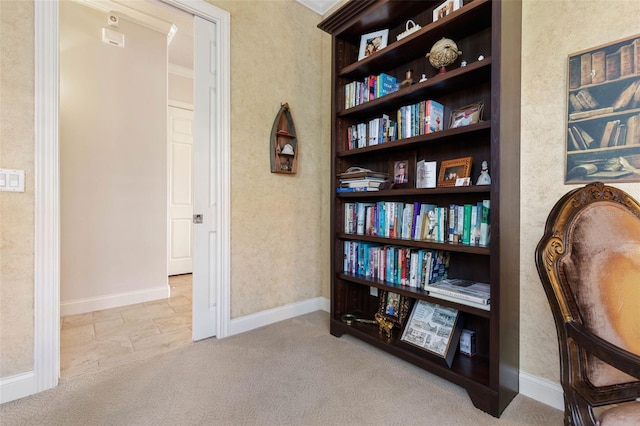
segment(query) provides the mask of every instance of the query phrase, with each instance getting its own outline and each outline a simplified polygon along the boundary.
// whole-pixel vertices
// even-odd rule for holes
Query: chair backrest
[[[562,385],[566,395],[571,388],[583,382],[582,393],[594,388],[637,382],[636,378],[609,365],[607,353],[608,345],[620,350],[618,354],[631,357],[631,361],[637,361],[640,354],[640,204],[622,190],[599,183],[593,183],[569,192],[557,202],[548,217],[544,235],[536,250],[536,265],[552,310],[558,333],[561,362]],[[590,402],[604,402],[604,396],[587,396]],[[590,350],[597,347],[597,358]],[[630,370],[636,372],[637,365]]]

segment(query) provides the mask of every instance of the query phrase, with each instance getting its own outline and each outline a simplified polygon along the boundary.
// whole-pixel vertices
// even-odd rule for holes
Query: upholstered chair
[[[561,376],[565,405],[565,425],[640,425],[640,295],[640,204],[625,192],[601,183],[593,183],[569,192],[558,201],[549,214],[543,236],[536,249],[536,265],[553,314],[558,336]]]

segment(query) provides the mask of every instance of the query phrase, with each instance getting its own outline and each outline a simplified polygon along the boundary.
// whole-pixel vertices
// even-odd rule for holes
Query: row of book
[[[394,92],[399,89],[399,84],[396,78],[384,73],[365,77],[363,81],[354,81],[346,84],[344,88],[345,92],[345,108],[348,109]]]
[[[570,125],[568,128],[568,138],[569,150],[572,151],[629,145],[636,145],[640,144],[640,114],[636,114],[629,117],[625,120],[623,119],[609,120],[605,125],[600,138],[596,139],[583,128],[579,125]]]
[[[444,105],[432,100],[426,100],[417,103],[400,107],[396,113],[395,121],[386,114],[372,119],[367,122],[358,123],[350,126],[348,130],[348,149],[362,148],[367,146],[371,146],[406,138],[427,134],[442,130],[444,126]]]
[[[375,203],[363,202],[347,202],[344,206],[344,232],[350,234],[376,236],[388,238],[395,238],[479,246],[488,246],[490,242],[490,200],[485,200],[472,204],[451,204],[447,207],[439,206],[433,204],[416,202],[410,203],[391,201],[379,201]]]
[[[450,253],[442,250],[417,249],[388,245],[381,245],[367,242],[355,241],[344,241],[344,272],[350,274],[373,280],[383,280],[395,285],[401,285],[424,290],[430,284],[447,278],[450,260]]]
[[[569,84],[571,89],[591,84],[596,84],[617,79],[629,75],[636,74],[640,74],[640,39],[636,39],[631,42],[622,46],[617,49],[612,51],[603,49],[593,52],[584,53],[570,58],[569,63]]]
[[[580,120],[595,117],[620,111],[640,107],[640,78],[632,81],[624,87],[622,91],[613,98],[613,102],[608,106],[602,106],[600,102],[593,96],[588,89],[581,89],[574,93],[569,94],[570,111],[569,116],[569,120]],[[610,97],[610,92],[606,94]]]

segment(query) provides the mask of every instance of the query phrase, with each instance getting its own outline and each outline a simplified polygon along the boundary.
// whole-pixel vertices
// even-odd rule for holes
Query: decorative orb
[[[463,53],[458,48],[457,44],[452,40],[447,38],[442,38],[433,45],[429,53],[425,54],[432,66],[441,70],[445,67],[452,64]]]

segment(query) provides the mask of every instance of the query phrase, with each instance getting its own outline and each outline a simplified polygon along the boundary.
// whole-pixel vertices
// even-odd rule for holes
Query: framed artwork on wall
[[[609,182],[640,182],[640,35],[627,38],[571,54],[568,58],[567,122],[565,152],[565,184],[586,183],[594,181]]]

